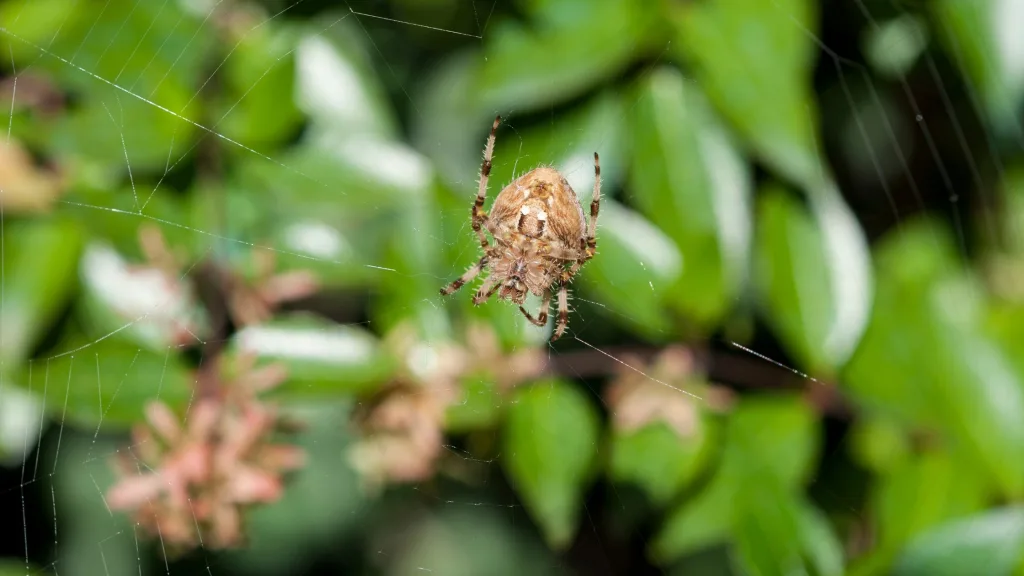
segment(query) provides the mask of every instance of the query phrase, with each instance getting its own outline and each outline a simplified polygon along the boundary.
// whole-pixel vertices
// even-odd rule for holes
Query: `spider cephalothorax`
[[[494,120],[485,150],[478,193],[471,214],[471,223],[484,251],[482,258],[462,276],[440,290],[443,295],[451,294],[473,279],[485,268],[490,272],[473,299],[474,304],[481,304],[497,291],[499,296],[520,305],[520,310],[529,321],[539,326],[546,325],[552,294],[557,289],[559,317],[552,341],[564,334],[568,318],[568,284],[584,263],[594,256],[596,245],[595,234],[600,201],[600,168],[598,154],[594,153],[595,181],[589,225],[585,220],[584,214],[576,194],[564,177],[555,168],[538,167],[513,181],[499,193],[489,215],[483,209],[499,117]],[[523,306],[527,292],[544,297],[536,319]],[[495,243],[491,246],[483,229],[491,234]]]

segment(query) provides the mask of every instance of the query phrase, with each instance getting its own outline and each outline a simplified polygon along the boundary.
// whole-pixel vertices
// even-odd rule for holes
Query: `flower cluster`
[[[200,398],[181,419],[163,402],[151,402],[146,409],[147,422],[136,426],[133,432],[134,443],[128,454],[120,454],[114,463],[122,478],[109,492],[106,499],[111,509],[131,512],[136,523],[154,537],[159,536],[172,550],[185,551],[200,545],[213,548],[237,547],[244,541],[242,519],[246,506],[276,501],[282,494],[284,473],[302,467],[305,452],[292,445],[272,443],[270,438],[283,424],[273,407],[260,402],[255,395],[283,383],[286,374],[280,365],[272,365],[254,370],[254,357],[243,357],[236,376],[217,385],[218,395]]]
[[[636,430],[656,421],[663,421],[681,438],[691,437],[699,431],[701,403],[713,409],[726,408],[730,400],[725,390],[705,385],[701,375],[696,373],[694,360],[690,351],[682,346],[676,345],[665,348],[641,374],[628,366],[644,366],[643,360],[626,357],[618,375],[605,392],[605,399],[612,413],[612,424],[616,429],[626,432]]]
[[[255,274],[251,281],[236,273],[227,273],[225,279],[229,312],[233,321],[240,326],[256,325],[270,318],[282,304],[301,299],[316,293],[319,288],[319,282],[314,274],[307,270],[294,270],[275,274],[276,260],[275,253],[267,250],[254,249],[251,254]]]
[[[430,478],[434,473],[443,448],[445,417],[448,408],[463,399],[462,381],[467,375],[482,372],[492,375],[498,391],[505,392],[518,384],[540,376],[545,368],[545,357],[539,349],[531,348],[508,353],[503,352],[494,330],[484,324],[470,324],[465,332],[464,343],[427,343],[418,339],[413,329],[407,326],[398,327],[389,335],[388,344],[394,355],[400,359],[400,367],[392,382],[379,397],[368,406],[357,419],[363,439],[352,449],[351,462],[371,487],[389,482],[414,482]]]

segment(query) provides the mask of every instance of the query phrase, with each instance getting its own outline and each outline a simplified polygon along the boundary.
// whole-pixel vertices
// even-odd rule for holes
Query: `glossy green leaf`
[[[598,253],[581,272],[583,286],[588,294],[593,294],[598,302],[606,305],[611,321],[624,324],[650,339],[665,340],[669,338],[672,325],[670,318],[666,317],[663,302],[672,286],[676,283],[685,265],[676,245],[660,230],[642,216],[609,199],[602,202],[597,249]]]
[[[359,393],[374,389],[388,378],[394,369],[394,360],[381,350],[379,342],[373,335],[359,326],[341,325],[311,316],[297,314],[277,318],[259,325],[247,327],[236,333],[230,346],[231,352],[254,354],[263,362],[282,362],[288,373],[287,382],[274,393],[292,396],[320,396],[342,393]]]
[[[0,358],[5,370],[15,370],[19,368],[68,302],[77,286],[76,277],[82,242],[82,230],[68,219],[47,219],[13,222],[4,230],[3,299],[2,321],[0,325]]]
[[[195,97],[205,77],[201,77],[213,38],[212,30],[175,3],[139,2],[135,0],[112,0],[100,9],[72,10],[56,35],[51,31],[38,45],[51,54],[25,53],[26,60],[53,74],[64,87],[73,90],[78,96],[77,102],[65,113],[29,129],[46,131],[50,152],[71,161],[85,161],[100,170],[112,170],[124,176],[131,170],[136,181],[145,172],[162,171],[168,163],[175,163],[192,148],[193,138],[202,131],[191,123],[199,120],[201,100]],[[11,31],[17,35],[20,26],[15,22]]]
[[[734,530],[736,560],[746,574],[763,576],[811,573],[827,576],[843,575],[842,548],[824,517],[811,505],[785,489],[774,478],[751,483],[741,494]]]
[[[3,35],[14,41],[5,42],[9,47],[11,57],[17,67],[26,60],[38,58],[40,53],[37,47],[45,46],[54,36],[53,31],[69,20],[74,22],[87,12],[87,6],[75,0],[11,0],[0,5],[0,22],[3,22],[6,31]],[[10,61],[4,63],[5,71]]]
[[[813,410],[803,398],[793,395],[744,398],[729,418],[723,467],[728,472],[729,467],[762,477],[767,476],[778,479],[783,486],[796,487],[810,480],[819,448],[819,423]]]
[[[381,331],[386,331],[410,319],[417,327],[422,337],[428,341],[452,337],[448,317],[440,304],[439,290],[448,282],[442,271],[442,254],[445,247],[438,241],[440,223],[435,217],[437,206],[433,194],[425,193],[410,200],[402,211],[387,225],[391,233],[383,261],[369,265],[376,271],[382,290],[375,295],[371,304],[373,317]]]
[[[411,117],[411,139],[419,151],[431,159],[441,179],[450,187],[466,193],[468,199],[474,193],[488,131],[495,115],[494,111],[481,107],[474,97],[473,91],[483,57],[476,50],[457,53],[430,70],[423,84],[414,96],[422,113]],[[502,139],[516,136],[503,132]],[[463,208],[465,215],[469,214],[468,208]]]
[[[127,515],[111,513],[105,501],[105,491],[118,479],[106,456],[125,449],[127,440],[100,434],[78,435],[68,428],[61,436],[61,441],[49,443],[42,456],[38,477],[41,482],[45,474],[50,477],[52,507],[40,509],[40,519],[60,522],[60,545],[55,551],[57,565],[74,566],[84,574],[124,574],[137,573],[140,565],[140,547],[136,547],[135,525]]]
[[[989,125],[993,130],[1009,135],[1014,134],[1009,127],[1015,125],[1020,119],[1019,107],[1024,91],[1024,70],[1021,66],[1021,54],[1016,26],[1022,16],[1020,5],[1014,1],[990,0],[967,2],[955,0],[940,0],[929,5],[937,35],[946,52],[973,86],[984,112],[988,115]]]
[[[462,392],[461,398],[457,400],[446,409],[445,422],[445,431],[456,434],[473,430],[488,428],[498,423],[503,411],[504,400],[500,394],[493,376],[485,373],[468,374],[460,380]]]
[[[1024,549],[1024,510],[1019,507],[1007,507],[990,511],[939,526],[915,538],[898,559],[892,573],[896,576],[950,576],[976,573],[980,570],[992,576],[1016,574]]]
[[[76,221],[91,239],[105,241],[127,258],[135,262],[141,262],[145,255],[141,248],[139,231],[142,226],[158,228],[168,247],[173,252],[187,258],[198,258],[209,250],[212,240],[207,229],[193,230],[186,227],[189,223],[182,201],[175,191],[165,186],[139,185],[134,193],[129,182],[122,183],[118,179],[101,176],[94,181],[88,175],[80,174],[82,181],[69,191],[65,199],[68,203],[61,208],[65,216]],[[142,210],[141,216],[134,207],[136,195]]]
[[[26,376],[29,380],[24,388],[0,380],[0,463],[11,468],[20,465],[36,446],[42,427],[43,412],[40,392],[42,388],[42,374],[39,375],[39,382],[32,382],[31,374]],[[37,389],[33,389],[33,384],[38,385]]]
[[[616,431],[612,433],[608,474],[614,481],[633,484],[642,488],[651,500],[658,505],[664,505],[703,471],[715,447],[717,438],[715,422],[708,418],[702,418],[700,424],[692,437],[681,438],[673,429],[663,422],[649,424],[635,431],[625,432]]]
[[[858,462],[874,472],[883,473],[890,471],[908,458],[912,453],[911,441],[907,430],[893,418],[869,417],[861,419],[854,423],[849,438],[852,453]]]
[[[26,573],[33,574],[41,570],[33,564],[26,565],[25,561],[17,560],[5,560],[0,562],[0,576],[22,576]]]
[[[929,41],[929,31],[923,19],[915,15],[907,13],[893,18],[877,26],[872,26],[865,30],[862,39],[862,48],[867,59],[874,69],[886,76],[896,78],[903,76],[913,67],[927,48]]]
[[[834,191],[812,197],[810,214],[792,197],[773,187],[763,193],[758,212],[758,254],[755,271],[762,309],[782,341],[794,356],[813,373],[832,372],[842,365],[852,353],[866,327],[873,288],[865,240],[848,210]]]
[[[126,339],[160,353],[170,346],[199,343],[209,330],[205,309],[198,302],[189,279],[182,277],[169,277],[161,270],[141,264],[131,265],[109,246],[95,242],[86,247],[79,266],[84,295],[81,304],[81,319],[88,335],[98,338],[116,334],[118,338]]]
[[[535,110],[579,95],[589,88],[620,71],[631,61],[661,43],[656,17],[657,11],[628,0],[553,0],[536,5],[531,23],[526,26],[507,20],[490,26],[478,88],[482,108],[500,110],[513,107],[517,110]]]
[[[288,188],[285,180],[275,173],[268,176],[256,170],[243,177],[218,185],[199,186],[191,192],[188,246],[196,256],[215,255],[229,262],[232,269],[239,272],[253,272],[254,254],[260,250],[270,250],[274,259],[274,272],[305,270],[312,272],[323,287],[367,285],[379,274],[367,266],[382,259],[381,243],[386,234],[379,224],[393,214],[391,209],[382,209],[372,216],[348,203],[350,196],[335,197],[333,201],[302,189],[300,194]]]
[[[403,545],[398,552],[385,560],[386,569],[381,573],[387,576],[399,576],[427,571],[453,576],[476,576],[482,574],[497,576],[518,576],[524,574],[551,576],[565,573],[557,568],[558,563],[539,541],[522,537],[513,524],[493,506],[482,505],[468,507],[450,506],[405,528]]]
[[[803,186],[811,186],[816,181],[820,166],[815,137],[817,130],[816,106],[811,89],[811,77],[816,49],[812,35],[817,29],[817,9],[813,0],[781,0],[769,2],[758,0],[708,0],[676,4],[675,11],[676,32],[672,48],[694,67],[694,75],[719,110],[735,127],[762,161],[791,182]]]
[[[598,415],[592,401],[577,387],[561,380],[546,380],[518,390],[509,404],[503,435],[502,463],[514,489],[520,497],[527,512],[539,526],[549,545],[559,549],[567,547],[576,534],[583,502],[583,493],[594,470],[595,458],[598,453],[599,429]]]
[[[843,546],[824,513],[810,503],[804,502],[795,506],[797,515],[798,535],[802,548],[802,553],[805,560],[813,569],[815,573],[825,576],[844,574],[844,553]]]
[[[947,520],[963,517],[983,508],[989,499],[991,488],[983,472],[955,454],[933,450],[919,455],[897,466],[879,480],[873,497],[874,509],[877,516],[879,548],[894,550],[923,530]]]
[[[650,555],[660,564],[666,564],[682,556],[728,541],[733,527],[733,519],[736,513],[735,496],[736,487],[733,483],[735,479],[716,474],[708,485],[694,498],[670,512],[656,536],[649,546]]]
[[[1024,409],[1024,385],[1000,346],[985,333],[981,287],[959,265],[949,233],[926,221],[907,224],[884,241],[877,251],[878,298],[867,334],[847,369],[843,382],[861,402],[914,422],[930,424],[963,446],[972,460],[986,468],[1006,495],[1024,492],[1024,462],[1018,456],[1024,448],[1024,424],[1018,416]]]
[[[704,327],[710,327],[729,312],[746,276],[752,221],[749,198],[752,184],[750,171],[735,151],[695,85],[686,82],[681,74],[668,68],[662,68],[654,71],[646,81],[633,109],[631,186],[633,202],[644,215],[671,237],[680,250],[686,265],[669,301],[688,317]]]
[[[587,218],[594,184],[594,152],[600,153],[603,197],[607,199],[620,181],[629,160],[624,142],[627,135],[625,102],[617,91],[605,90],[550,121],[525,129],[517,128],[515,116],[500,126],[497,136],[486,206],[490,207],[500,190],[515,178],[541,165],[553,166],[563,174],[579,198]],[[478,147],[473,156],[476,166],[474,173],[466,175],[468,197],[466,213],[476,191],[475,186],[490,123],[479,127]]]
[[[758,491],[769,490],[777,493],[778,498],[789,498],[810,479],[819,447],[818,423],[812,410],[801,397],[745,397],[730,416],[725,433],[725,446],[720,466],[704,490],[690,502],[684,502],[671,512],[651,546],[651,554],[662,563],[730,538],[739,539],[749,538],[748,546],[759,546],[756,535],[748,532],[757,528],[747,525],[762,515],[782,514],[774,524],[793,524],[804,521],[785,505],[786,510],[761,509],[764,494]],[[816,549],[826,546],[811,537],[802,544],[776,541],[775,545],[785,548],[792,546],[800,553],[813,544]],[[757,548],[741,553],[758,557],[765,552]],[[757,564],[762,561],[755,558],[747,561]],[[799,533],[795,528],[790,533]]]
[[[110,430],[128,426],[144,419],[144,407],[149,401],[160,400],[182,410],[193,396],[194,377],[174,348],[161,353],[127,343],[115,337],[91,341],[75,336],[61,346],[62,355],[33,361],[33,390],[43,398],[47,413],[60,421],[73,422],[87,428]],[[26,387],[28,380],[27,372],[17,382]]]
[[[295,102],[296,80],[295,45],[298,39],[294,29],[280,26],[275,22],[252,30],[241,38],[219,72],[223,88],[219,93],[212,113],[215,121],[212,127],[221,134],[257,150],[264,150],[293,136],[298,130],[303,118]]]
[[[313,121],[312,129],[316,134],[327,133],[373,136],[383,138],[394,137],[397,132],[397,123],[388,105],[384,89],[380,84],[369,53],[361,40],[365,37],[358,23],[347,12],[341,21],[337,14],[326,14],[310,23],[308,30],[298,42],[295,53],[296,82],[295,102]]]

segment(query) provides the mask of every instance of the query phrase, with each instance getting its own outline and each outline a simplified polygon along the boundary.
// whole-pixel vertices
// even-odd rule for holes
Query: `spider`
[[[480,305],[498,291],[499,297],[519,305],[520,312],[532,323],[538,326],[546,326],[552,294],[557,290],[559,316],[551,342],[563,336],[568,320],[568,285],[582,266],[594,256],[596,248],[596,228],[600,202],[600,167],[598,153],[594,154],[595,179],[589,224],[585,223],[584,214],[576,194],[562,174],[553,168],[544,166],[535,168],[507,185],[498,195],[489,214],[483,210],[497,129],[502,119],[498,115],[494,121],[485,148],[477,197],[471,209],[471,224],[484,252],[480,260],[461,276],[440,290],[441,295],[452,294],[487,268],[490,273],[473,298],[474,305]],[[537,317],[532,316],[523,306],[527,291],[544,298]],[[484,228],[493,236],[494,244],[489,244]]]

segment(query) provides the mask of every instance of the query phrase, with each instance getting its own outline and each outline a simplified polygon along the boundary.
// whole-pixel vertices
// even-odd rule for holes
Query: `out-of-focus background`
[[[935,575],[1024,573],[1024,133],[1022,124],[1024,2],[1017,0],[659,0],[349,0],[5,0],[0,5],[0,467],[1,574],[698,574]],[[555,343],[505,301],[470,304],[481,278],[449,297],[437,292],[480,258],[469,217],[486,136],[495,113],[502,114],[486,208],[510,179],[540,164],[558,167],[587,206],[594,186],[592,153],[600,152],[603,172],[597,255],[573,281],[567,334]]]

